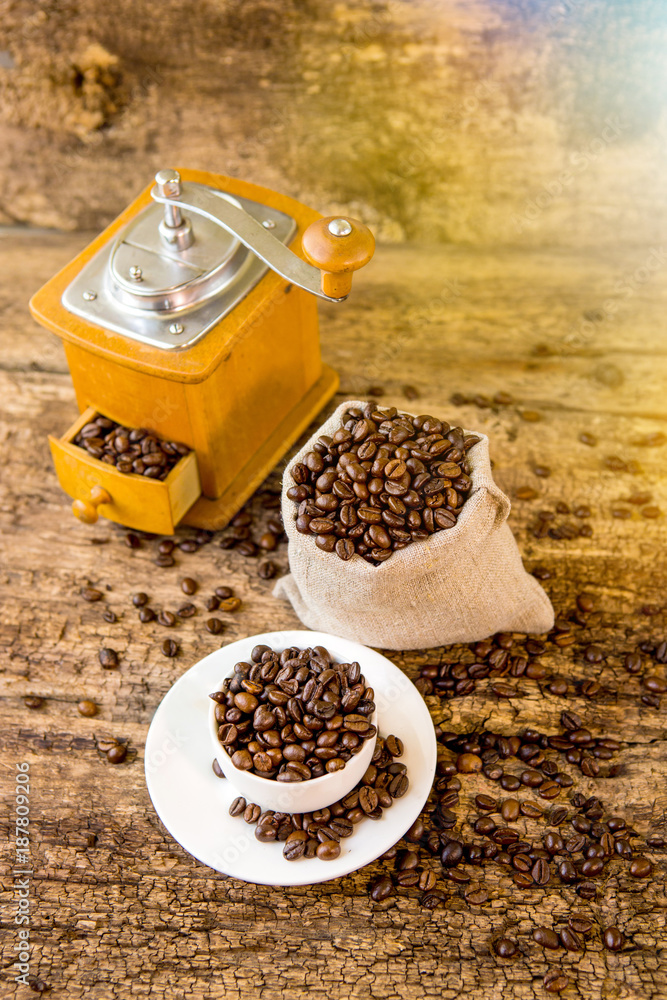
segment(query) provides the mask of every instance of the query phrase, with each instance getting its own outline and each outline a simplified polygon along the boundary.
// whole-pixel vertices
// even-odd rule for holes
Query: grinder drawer
[[[202,492],[196,455],[194,450],[179,459],[164,480],[152,479],[139,474],[122,472],[113,466],[97,459],[73,442],[80,430],[100,415],[94,408],[87,408],[61,438],[49,436],[51,450],[60,485],[75,500],[74,511],[82,520],[92,523],[97,517],[97,507],[103,517],[131,528],[157,534],[173,534],[176,526]]]

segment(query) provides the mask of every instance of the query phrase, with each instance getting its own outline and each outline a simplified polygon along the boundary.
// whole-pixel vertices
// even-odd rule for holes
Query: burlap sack
[[[456,525],[397,551],[386,561],[375,567],[356,554],[347,562],[318,548],[314,538],[298,533],[295,526],[296,504],[285,495],[293,482],[289,470],[307,454],[321,434],[333,435],[348,408],[365,404],[350,400],[341,405],[290,462],[283,479],[282,511],[289,542],[288,553],[291,573],[277,581],[273,596],[289,600],[300,620],[310,629],[328,632],[378,648],[393,649],[424,648],[479,640],[500,631],[544,634],[554,625],[554,611],[546,594],[535,579],[525,571],[518,548],[507,521],[511,503],[494,482],[490,466],[487,436],[472,431],[481,439],[468,453],[472,486]]]

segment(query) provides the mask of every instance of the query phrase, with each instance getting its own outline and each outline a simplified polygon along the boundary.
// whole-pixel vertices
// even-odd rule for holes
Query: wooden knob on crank
[[[373,255],[375,244],[373,234],[365,225],[357,220],[333,216],[321,219],[310,225],[303,235],[302,246],[305,258],[311,264],[322,270],[322,293],[333,298],[341,298],[348,295],[351,289],[353,272],[367,264]]]
[[[97,509],[99,505],[111,502],[111,498],[108,492],[103,488],[99,486],[92,487],[89,500],[75,500],[72,505],[72,509],[73,513],[78,519],[87,524],[93,524],[97,522],[99,515]]]

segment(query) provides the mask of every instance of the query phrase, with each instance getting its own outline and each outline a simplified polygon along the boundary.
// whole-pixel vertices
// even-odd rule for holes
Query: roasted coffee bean
[[[98,654],[99,662],[104,669],[116,669],[119,665],[118,656],[115,650],[108,648],[102,648]]]
[[[571,983],[570,978],[559,969],[552,969],[547,972],[543,979],[543,984],[546,991],[552,993],[559,993],[566,989]]]
[[[518,952],[518,948],[514,942],[507,938],[499,938],[493,942],[493,949],[497,956],[504,958],[512,958],[516,956]]]
[[[140,592],[133,595],[132,600],[133,605],[139,608],[144,606],[148,603],[149,599],[148,595],[144,592]]]
[[[165,639],[162,643],[160,647],[162,654],[167,657],[172,658],[177,656],[180,649],[179,643],[172,639]]]
[[[244,815],[247,805],[245,798],[240,796],[235,798],[229,808],[229,815],[233,817]]]
[[[432,910],[444,904],[446,896],[439,889],[432,889],[422,895],[420,902],[425,909]]]
[[[85,717],[94,717],[98,712],[98,707],[92,700],[83,700],[77,703],[78,713]]]
[[[575,930],[569,927],[565,927],[560,930],[559,933],[560,940],[564,948],[565,948],[569,951],[579,951],[583,950],[583,945],[581,939]]]
[[[651,874],[653,870],[653,866],[647,858],[641,856],[634,859],[629,866],[629,874],[634,878],[639,879],[648,878]]]
[[[334,840],[326,839],[319,843],[316,849],[316,854],[319,859],[325,861],[329,861],[334,860],[339,857],[341,850],[340,844]]]
[[[85,587],[81,589],[80,593],[83,599],[89,603],[93,603],[101,600],[103,596],[102,592],[95,588],[91,587]]]
[[[500,813],[505,822],[514,822],[518,819],[520,812],[520,806],[517,800],[511,798],[504,800],[501,806]]]
[[[218,597],[220,601],[219,606],[219,610],[226,613],[232,613],[238,610],[242,604],[241,600],[237,597],[233,596],[226,598],[220,598],[220,595],[216,592],[216,597]],[[220,590],[224,588],[217,588]]]
[[[170,555],[160,555],[156,557],[154,561],[157,566],[161,568],[168,568],[175,565],[175,559]]]
[[[548,862],[545,860],[540,858],[535,863],[531,869],[531,875],[534,882],[538,885],[546,885],[550,882],[551,872]]]
[[[181,589],[186,595],[190,596],[196,593],[198,586],[195,580],[189,577],[186,577],[181,580],[180,585]]]
[[[212,764],[212,769],[217,778],[224,779],[227,777],[222,770],[218,761],[217,758],[214,758]]]
[[[469,886],[464,892],[464,897],[470,905],[481,905],[489,899],[489,895],[488,891],[477,883]]]
[[[139,613],[139,620],[143,623],[149,623],[155,620],[157,616],[155,612],[151,608],[147,607],[142,607]]]
[[[224,627],[224,623],[220,619],[214,618],[209,618],[205,623],[207,631],[214,635],[218,635],[223,631]]]
[[[179,608],[177,612],[178,617],[183,618],[189,618],[195,615],[197,610],[195,605],[191,603],[186,603]]]
[[[561,944],[558,934],[552,929],[544,927],[539,927],[534,930],[533,935],[534,940],[544,948],[552,950],[557,950],[561,945]]]
[[[44,703],[44,699],[38,696],[27,696],[23,698],[25,706],[28,708],[36,710],[42,707]]]
[[[478,755],[471,753],[465,753],[459,755],[456,762],[456,766],[459,773],[472,773],[481,771],[483,766],[483,761]]]
[[[612,951],[620,951],[624,947],[625,941],[625,937],[618,927],[614,926],[610,926],[603,931],[602,940],[606,949]]]
[[[157,620],[159,624],[165,627],[172,627],[176,625],[176,616],[172,612],[166,611],[162,611],[158,613]]]
[[[111,764],[117,764],[121,763],[126,759],[127,753],[127,748],[123,745],[117,744],[108,750],[106,754],[107,758]]]

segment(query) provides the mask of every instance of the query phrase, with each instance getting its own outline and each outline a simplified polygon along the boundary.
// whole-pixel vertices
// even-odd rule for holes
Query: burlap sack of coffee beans
[[[466,459],[472,486],[455,524],[394,552],[386,561],[374,566],[356,554],[346,561],[317,547],[315,537],[299,533],[295,525],[298,505],[286,493],[294,484],[290,470],[304,459],[322,434],[330,437],[341,427],[346,411],[353,407],[364,408],[364,402],[350,401],[342,404],[289,463],[283,479],[282,512],[289,545],[290,574],[278,580],[273,595],[290,601],[299,619],[310,629],[328,632],[378,648],[393,649],[425,648],[479,640],[500,631],[544,634],[554,625],[554,613],[549,599],[536,580],[525,571],[515,539],[507,522],[511,503],[492,480],[487,436],[474,432],[480,440],[469,451]]]

